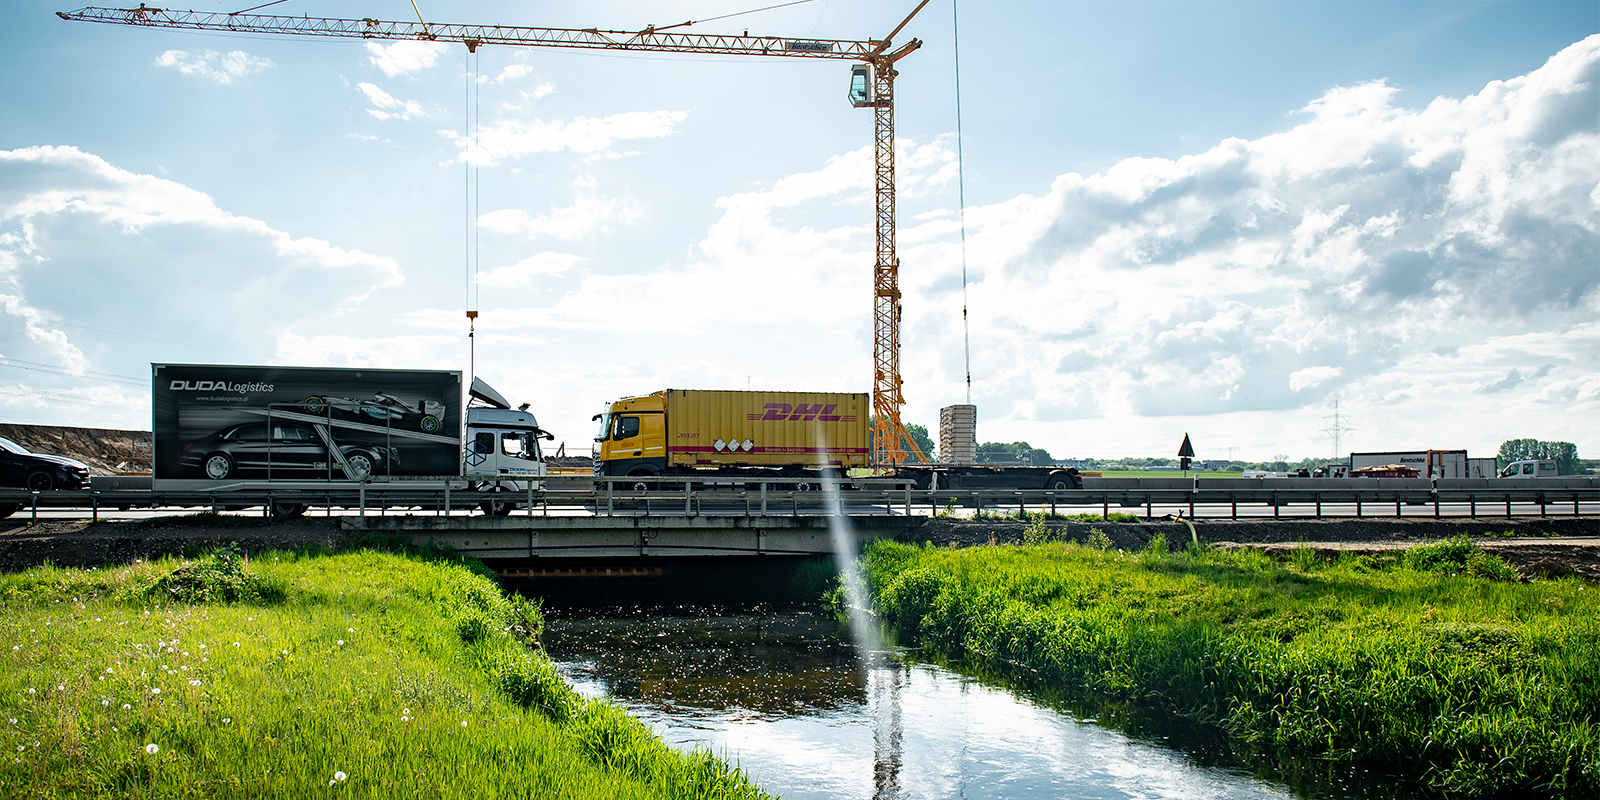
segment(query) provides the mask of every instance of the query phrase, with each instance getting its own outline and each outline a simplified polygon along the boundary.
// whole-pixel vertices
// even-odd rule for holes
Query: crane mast
[[[875,224],[873,384],[873,464],[880,468],[896,466],[913,457],[929,460],[902,425],[903,385],[899,365],[901,305],[896,251],[894,100],[895,63],[922,45],[916,38],[889,52],[892,40],[928,2],[924,0],[883,40],[849,40],[666,32],[694,22],[630,31],[457,24],[203,12],[154,8],[119,9],[95,7],[56,13],[61,19],[141,27],[311,37],[457,42],[474,52],[479,46],[492,45],[753,56],[856,61],[851,96],[852,105],[874,109],[874,172]]]

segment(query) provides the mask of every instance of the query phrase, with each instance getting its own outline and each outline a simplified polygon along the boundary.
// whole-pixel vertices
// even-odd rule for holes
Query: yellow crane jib
[[[853,106],[874,109],[875,205],[873,445],[872,462],[877,467],[892,467],[913,458],[928,460],[901,424],[900,409],[903,403],[899,362],[901,307],[895,239],[894,126],[893,114],[895,63],[923,45],[916,38],[893,50],[893,40],[930,1],[923,0],[883,39],[854,40],[711,34],[666,31],[693,25],[695,21],[634,31],[435,23],[413,22],[358,19],[297,17],[248,13],[254,9],[231,13],[152,8],[142,4],[136,9],[89,7],[56,14],[64,20],[160,28],[294,36],[459,42],[474,52],[479,46],[494,45],[843,60],[861,62],[852,67],[849,98]]]

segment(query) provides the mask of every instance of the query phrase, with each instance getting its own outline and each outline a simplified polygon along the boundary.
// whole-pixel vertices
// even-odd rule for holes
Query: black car
[[[80,489],[89,487],[89,468],[79,461],[59,456],[32,453],[25,448],[5,438],[0,438],[0,485],[20,487],[35,491],[48,491],[54,489]]]
[[[247,477],[289,478],[294,477],[346,477],[336,464],[329,464],[328,448],[317,431],[306,425],[289,422],[252,422],[234,426],[184,445],[181,462],[185,471],[212,479]],[[391,448],[367,444],[337,444],[350,470],[349,479],[359,479],[389,471],[399,461]]]

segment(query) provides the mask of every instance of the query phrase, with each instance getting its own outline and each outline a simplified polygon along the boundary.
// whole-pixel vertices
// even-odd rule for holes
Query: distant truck
[[[795,479],[797,489],[808,490],[824,470],[833,470],[843,479],[850,471],[871,468],[868,395],[853,393],[781,392],[670,389],[610,402],[605,411],[592,417],[599,425],[592,450],[595,477],[659,478],[664,476],[780,478]],[[914,481],[922,488],[1082,488],[1076,468],[951,466],[929,464],[903,466],[891,476]],[[652,483],[642,479],[636,488],[648,488]]]
[[[1515,461],[1507,465],[1499,474],[1500,478],[1526,479],[1543,478],[1552,478],[1560,476],[1556,460],[1544,459]]]
[[[526,408],[515,409],[489,385],[475,378],[464,397],[460,371],[172,364],[152,364],[153,489],[225,491],[277,487],[302,489],[358,482],[461,479],[459,488],[514,491],[538,486],[546,474],[539,447],[540,439],[553,439]],[[514,503],[483,501],[488,513],[508,514]],[[274,510],[293,516],[301,507]],[[523,479],[503,485],[495,479]]]

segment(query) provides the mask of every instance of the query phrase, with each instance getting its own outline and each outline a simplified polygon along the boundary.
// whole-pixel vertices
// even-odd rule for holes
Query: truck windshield
[[[606,440],[610,429],[612,418],[610,413],[601,414],[599,428],[594,438],[595,442],[602,442]]]

